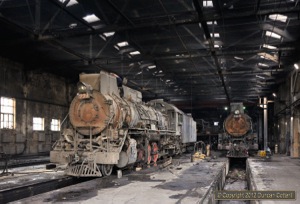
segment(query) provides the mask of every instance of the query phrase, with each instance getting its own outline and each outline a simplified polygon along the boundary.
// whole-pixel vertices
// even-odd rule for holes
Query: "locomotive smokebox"
[[[101,94],[97,93],[93,93],[92,97],[88,99],[81,99],[81,95],[77,95],[73,100],[70,106],[69,113],[71,123],[76,127],[81,134],[85,135],[89,135],[89,128],[85,128],[87,127],[91,127],[92,134],[94,135],[99,133],[105,129],[107,125],[107,121],[109,120],[110,112],[109,106],[105,102],[106,99]]]
[[[96,135],[100,133],[107,128],[110,123],[113,129],[114,128],[123,123],[123,119],[120,113],[120,108],[116,100],[119,96],[119,93],[116,81],[116,77],[111,75],[101,73],[99,74],[80,74],[80,81],[78,84],[78,91],[77,95],[73,100],[70,106],[69,113],[70,121],[73,126],[76,127],[77,131],[83,135]],[[106,90],[101,92],[97,91],[102,89]]]
[[[241,103],[231,103],[231,112],[229,116],[225,119],[224,124],[224,128],[226,132],[230,135],[234,137],[241,137],[248,133],[252,128],[251,118],[246,114],[244,113],[243,104]]]
[[[249,116],[245,114],[237,114],[231,113],[226,119],[224,123],[224,127],[227,133],[234,137],[239,137],[243,136],[248,133],[251,129],[251,120]]]

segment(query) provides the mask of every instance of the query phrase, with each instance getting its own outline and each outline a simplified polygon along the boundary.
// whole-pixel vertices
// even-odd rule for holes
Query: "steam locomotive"
[[[258,145],[257,134],[253,132],[252,119],[248,115],[244,113],[243,104],[241,103],[231,103],[231,112],[226,118],[223,124],[224,132],[218,135],[218,150],[227,150],[227,157],[232,158],[246,158],[249,156],[249,152],[256,151],[258,150]]]
[[[78,93],[70,104],[69,113],[70,127],[64,130],[60,139],[54,144],[53,149],[50,153],[50,161],[57,164],[65,164],[67,167],[65,172],[68,175],[80,177],[98,177],[110,175],[114,166],[118,168],[123,168],[129,165],[138,164],[155,164],[160,157],[166,157],[186,151],[187,145],[196,141],[196,123],[190,115],[186,114],[172,105],[161,100],[152,100],[146,104],[142,102],[142,97],[141,92],[132,89],[122,84],[118,86],[119,77],[102,71],[97,74],[81,74],[78,86]]]

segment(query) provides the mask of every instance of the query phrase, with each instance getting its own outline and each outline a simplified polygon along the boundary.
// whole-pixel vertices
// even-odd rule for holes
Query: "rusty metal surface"
[[[251,130],[251,123],[250,118],[248,115],[244,114],[240,114],[237,118],[234,114],[230,114],[226,119],[224,123],[224,127],[227,133],[234,137],[240,137],[244,135],[250,130]]]
[[[71,104],[69,111],[70,120],[73,126],[77,128],[77,129],[81,134],[88,135],[90,129],[85,127],[92,127],[92,133],[97,134],[106,128],[108,122],[111,117],[110,108],[108,103],[106,103],[106,98],[101,94],[97,92],[94,92],[91,98],[87,99],[81,99],[79,95],[74,98]]]

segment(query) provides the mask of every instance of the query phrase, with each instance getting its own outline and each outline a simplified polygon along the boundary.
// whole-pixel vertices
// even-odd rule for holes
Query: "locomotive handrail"
[[[69,111],[67,114],[60,125],[60,131],[61,129],[61,128],[64,123],[69,115]]]

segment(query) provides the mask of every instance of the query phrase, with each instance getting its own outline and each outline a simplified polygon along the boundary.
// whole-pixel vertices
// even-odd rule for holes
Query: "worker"
[[[207,144],[206,149],[207,157],[211,156],[210,155],[210,146],[211,145]]]

